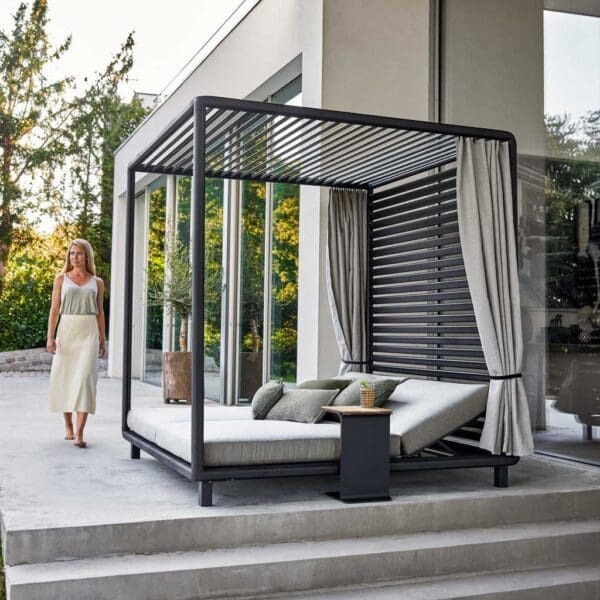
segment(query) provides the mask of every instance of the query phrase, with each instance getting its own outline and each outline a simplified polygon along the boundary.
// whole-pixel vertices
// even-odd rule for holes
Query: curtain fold
[[[495,454],[504,453],[522,457],[533,452],[533,443],[528,405],[524,385],[520,375],[523,367],[523,347],[511,180],[508,143],[491,140],[461,139],[457,146],[457,198],[459,229],[466,273],[485,360],[491,377],[488,395],[485,423],[480,442],[481,447]]]
[[[366,366],[366,313],[367,275],[367,194],[363,191],[332,188],[330,192],[328,218],[328,236],[326,266],[326,273],[328,296],[336,339],[342,360],[339,370],[339,375],[352,371],[364,371]]]

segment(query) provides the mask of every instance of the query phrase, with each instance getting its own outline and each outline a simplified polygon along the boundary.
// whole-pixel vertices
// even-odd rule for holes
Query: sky
[[[545,114],[558,114],[569,113],[573,118],[577,118],[589,111],[600,109],[600,18],[547,11],[544,15],[544,48]]]
[[[132,82],[121,91],[127,100],[133,92],[160,93],[169,82],[227,17],[241,4],[240,0],[119,0],[49,0],[49,22],[48,29],[51,40],[59,44],[70,34],[74,35],[71,46],[54,72],[59,76],[73,74],[80,83],[86,77],[93,78],[95,72],[102,70],[118,50],[130,31],[135,31],[134,67],[131,74]],[[12,17],[22,0],[0,0],[0,29],[8,33],[12,27]]]
[[[132,82],[122,90],[126,100],[134,91],[159,94],[169,82],[227,17],[241,4],[243,0],[170,0],[166,2],[158,0],[49,0],[49,33],[57,44],[73,33],[73,41],[69,51],[57,66],[56,75],[74,74],[80,82],[103,68],[118,49],[130,31],[134,30],[136,41]],[[600,107],[600,18],[546,11],[544,15],[545,73],[545,112],[550,114],[565,113],[578,117],[589,111]],[[11,21],[10,15],[15,12],[21,0],[0,0],[0,30],[10,30]]]

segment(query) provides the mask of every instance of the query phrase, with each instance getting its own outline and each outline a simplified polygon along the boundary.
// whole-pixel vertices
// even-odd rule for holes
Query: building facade
[[[126,164],[197,95],[216,95],[508,130],[517,137],[519,157],[519,213],[520,263],[526,364],[524,375],[535,429],[547,430],[552,402],[575,423],[595,423],[593,415],[600,414],[600,395],[575,402],[596,385],[594,372],[600,364],[600,281],[598,273],[600,229],[600,171],[598,142],[600,98],[600,6],[593,0],[253,0],[184,81],[158,106],[116,153],[110,335],[110,374],[120,377],[122,357]],[[329,311],[325,275],[328,191],[320,188],[213,181],[209,186],[207,266],[209,309],[205,366],[209,397],[230,403],[249,398],[257,382],[280,377],[293,382],[337,373],[339,357]],[[175,232],[183,245],[189,244],[189,179],[146,175],[137,181],[136,261],[133,371],[142,381],[159,381],[162,350],[176,349],[180,322],[152,301],[152,289],[165,278],[164,252],[170,232]]]

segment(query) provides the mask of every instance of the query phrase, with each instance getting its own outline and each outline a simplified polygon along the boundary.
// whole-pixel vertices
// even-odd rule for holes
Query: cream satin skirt
[[[97,361],[99,346],[98,327],[95,315],[61,315],[57,333],[57,349],[53,359],[50,378],[50,407],[52,412],[83,412],[94,414],[96,403],[96,389],[98,374]]]

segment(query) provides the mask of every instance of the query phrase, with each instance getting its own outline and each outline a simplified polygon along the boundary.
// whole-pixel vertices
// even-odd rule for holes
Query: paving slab
[[[108,378],[99,380],[96,416],[90,416],[86,433],[89,447],[81,450],[63,439],[62,416],[48,412],[48,376],[0,378],[0,513],[4,527],[10,530],[118,523],[194,517],[344,507],[345,505],[325,495],[326,491],[336,489],[338,481],[332,477],[295,478],[216,483],[214,493],[215,507],[204,508],[197,506],[197,486],[143,453],[140,461],[129,459],[129,445],[122,439],[120,429],[121,381]],[[392,473],[393,503],[414,502],[421,500],[509,496],[540,492],[592,490],[600,489],[600,469],[546,458],[529,457],[510,469],[510,488],[499,490],[492,486],[492,469]],[[157,387],[135,382],[133,388],[133,406],[161,406],[160,392]]]

